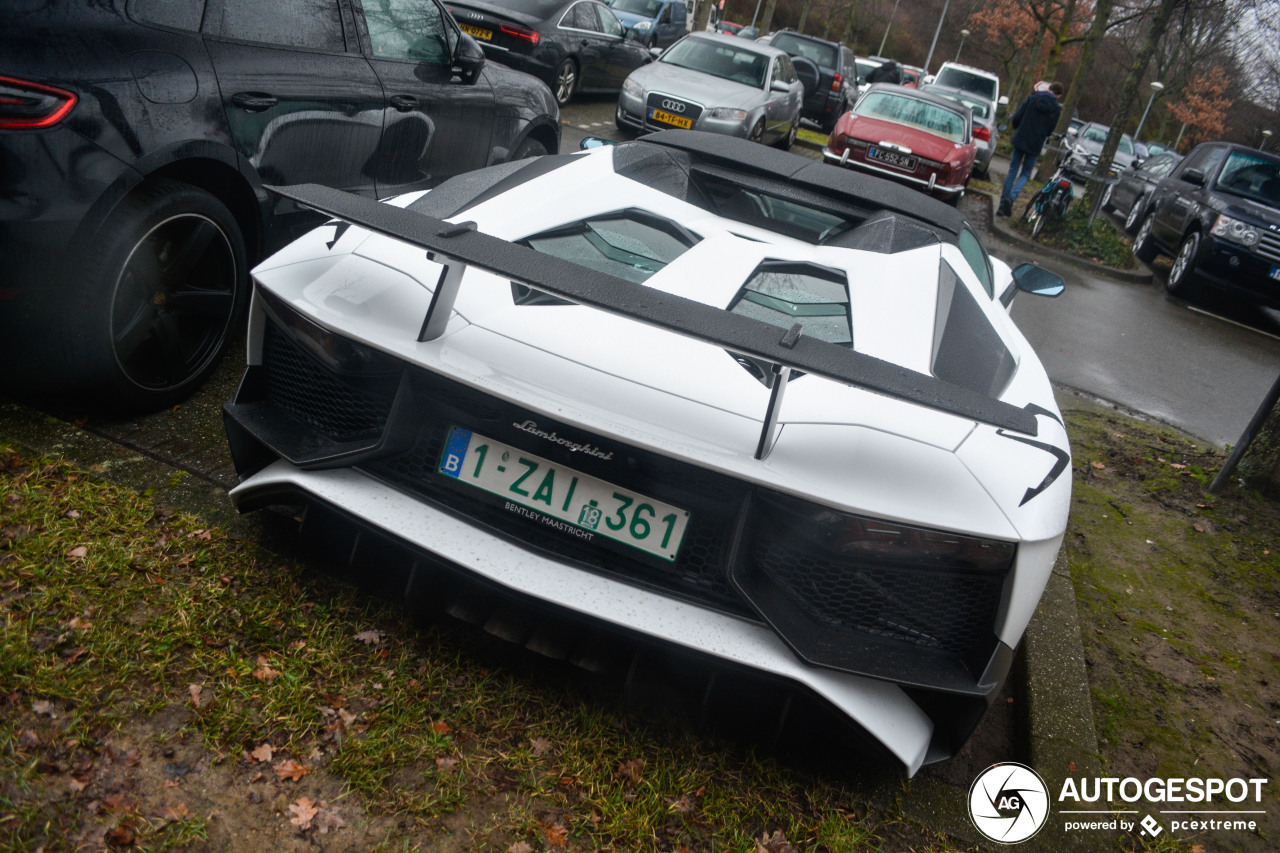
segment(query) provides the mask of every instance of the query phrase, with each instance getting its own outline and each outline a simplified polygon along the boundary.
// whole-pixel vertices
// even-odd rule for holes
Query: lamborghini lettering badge
[[[521,423],[512,423],[515,428],[556,444],[560,445],[573,452],[580,452],[607,461],[611,460],[613,456],[613,451],[605,452],[589,443],[583,444],[574,442],[557,435],[555,431],[549,432],[539,429],[537,424],[529,419]]]

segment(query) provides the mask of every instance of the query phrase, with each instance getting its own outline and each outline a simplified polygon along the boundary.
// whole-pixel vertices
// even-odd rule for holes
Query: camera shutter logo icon
[[[1015,844],[1031,839],[1048,820],[1050,802],[1047,787],[1041,777],[1032,769],[1024,765],[1010,762],[992,765],[975,779],[969,794],[969,811],[975,827],[989,840],[1004,844]]]

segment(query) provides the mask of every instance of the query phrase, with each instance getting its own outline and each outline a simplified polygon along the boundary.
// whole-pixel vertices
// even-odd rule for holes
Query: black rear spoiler
[[[782,395],[792,371],[800,371],[975,421],[1034,436],[1038,429],[1033,407],[1020,408],[960,386],[845,347],[802,336],[798,325],[784,331],[773,325],[603,273],[477,231],[474,222],[457,224],[319,185],[305,184],[266,189],[337,219],[425,249],[429,257],[443,266],[418,340],[433,340],[444,333],[466,266],[473,266],[557,297],[700,340],[773,366],[775,378],[756,457],[764,458],[774,439]]]

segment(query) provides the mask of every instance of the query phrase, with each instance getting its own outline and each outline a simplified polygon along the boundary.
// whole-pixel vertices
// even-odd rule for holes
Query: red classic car
[[[824,155],[827,162],[858,169],[916,187],[953,204],[957,203],[971,174],[976,152],[970,111],[955,102],[911,88],[890,84],[874,84],[857,102],[852,110],[841,116],[831,134]]]

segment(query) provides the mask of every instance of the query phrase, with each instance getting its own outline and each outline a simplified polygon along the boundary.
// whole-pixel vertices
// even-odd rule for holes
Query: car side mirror
[[[1037,295],[1049,297],[1055,297],[1061,294],[1065,289],[1065,282],[1061,276],[1031,263],[1022,263],[1012,271],[1012,276],[1019,290]]]
[[[461,33],[458,45],[454,55],[451,72],[455,76],[459,77],[464,84],[472,84],[477,80],[485,62],[485,56],[483,50],[471,36],[465,33]]]
[[[1009,97],[1002,95],[998,101],[998,106],[1007,106],[1009,103]]]
[[[1205,186],[1206,180],[1205,172],[1198,169],[1190,168],[1182,172],[1181,179],[1186,182],[1201,187]]]
[[[770,90],[780,92],[789,92],[792,85],[780,78],[774,78],[770,85]]]

